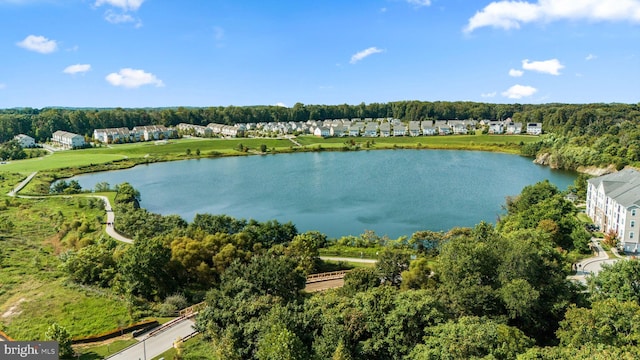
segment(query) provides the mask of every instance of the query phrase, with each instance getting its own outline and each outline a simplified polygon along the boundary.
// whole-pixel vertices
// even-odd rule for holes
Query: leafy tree
[[[514,359],[519,354],[524,352],[533,345],[533,341],[526,336],[518,329],[490,319],[474,317],[463,317],[456,321],[450,321],[444,324],[434,326],[427,329],[427,334],[424,339],[424,343],[417,345],[407,359],[477,359],[481,358],[500,359]]]
[[[0,160],[16,160],[25,159],[27,156],[26,152],[22,148],[17,140],[11,140],[0,145]]]
[[[589,277],[587,280],[592,299],[596,301],[606,299],[616,299],[620,301],[632,301],[640,305],[640,280],[640,261],[636,260],[629,260],[627,261],[618,261],[612,265],[607,264],[603,264],[600,272],[595,276]]]
[[[380,277],[377,270],[372,268],[356,268],[347,273],[344,278],[344,284],[340,291],[344,294],[349,295],[353,295],[358,292],[366,291],[381,285]]]
[[[408,269],[410,257],[406,252],[403,252],[389,248],[385,248],[380,255],[376,267],[382,283],[395,286],[399,286],[402,280],[402,272]]]
[[[327,241],[327,236],[317,231],[310,231],[303,234],[296,235],[290,243],[287,249],[287,254],[298,262],[298,268],[304,273],[308,275],[314,273],[317,269],[320,261],[319,254],[319,248],[324,247]]]
[[[55,341],[58,342],[58,348],[60,357],[65,358],[70,358],[74,353],[72,346],[72,340],[70,334],[66,328],[56,323],[50,325],[45,334],[45,340]]]
[[[160,240],[156,238],[140,238],[135,241],[134,244],[125,251],[119,263],[119,270],[122,292],[136,296],[140,296],[146,299],[160,299],[175,291],[175,283],[174,279],[169,272],[168,265],[171,255],[171,250]]]
[[[74,281],[83,284],[95,284],[102,287],[106,287],[110,286],[117,272],[118,266],[114,257],[114,253],[117,247],[116,241],[110,238],[100,240],[96,243],[82,248],[76,252],[69,251],[61,255],[62,262],[61,267],[70,277]]]
[[[133,188],[129,183],[125,182],[116,186],[117,193],[115,199],[115,204],[133,204],[134,208],[139,208],[140,196],[139,191]]]
[[[258,349],[256,354],[256,358],[262,360],[307,360],[309,356],[303,344],[296,334],[280,323],[274,323],[271,327],[261,338],[258,344]]]
[[[435,287],[435,281],[433,278],[433,272],[428,259],[422,257],[410,262],[408,270],[401,273],[402,282],[401,285],[401,289],[420,289],[432,287]]]
[[[223,233],[230,234],[234,234],[240,232],[247,224],[246,219],[238,220],[227,215],[196,214],[193,221],[189,226],[190,230],[199,229],[203,230],[209,234]]]
[[[109,183],[105,182],[100,182],[95,185],[95,192],[106,192],[111,191],[111,189]]]
[[[631,346],[636,347],[640,345],[640,304],[630,301],[621,301],[617,299],[609,299],[594,302],[591,309],[580,308],[573,306],[567,310],[564,320],[560,322],[560,329],[556,332],[563,346],[572,347],[579,347],[585,345]]]

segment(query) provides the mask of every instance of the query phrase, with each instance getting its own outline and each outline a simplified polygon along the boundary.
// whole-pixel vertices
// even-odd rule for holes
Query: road
[[[159,355],[173,347],[173,343],[179,338],[183,338],[194,332],[193,326],[195,321],[186,318],[185,320],[165,330],[150,337],[145,337],[138,339],[140,342],[118,353],[106,358],[112,360],[138,360],[151,359],[154,357]]]

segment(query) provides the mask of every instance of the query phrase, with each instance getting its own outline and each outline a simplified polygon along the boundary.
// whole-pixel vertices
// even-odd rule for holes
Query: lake
[[[519,194],[523,187],[547,179],[564,191],[576,179],[577,173],[553,170],[533,163],[531,159],[515,155],[486,152],[435,150],[378,150],[349,152],[322,152],[191,160],[140,165],[130,169],[82,175],[75,178],[84,189],[93,189],[98,182],[107,182],[113,186],[127,181],[141,192],[141,205],[150,211],[166,215],[177,214],[190,222],[196,213],[225,214],[238,218],[251,218],[261,221],[275,219],[281,222],[293,221],[299,232],[317,230],[331,237],[362,234],[366,229],[394,238],[421,230],[447,230],[455,226],[471,227],[483,220],[494,224],[502,211],[506,196]]]

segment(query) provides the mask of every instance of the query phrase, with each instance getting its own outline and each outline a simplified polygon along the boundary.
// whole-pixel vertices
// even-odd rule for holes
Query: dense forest
[[[182,123],[205,125],[212,122],[225,124],[288,121],[300,121],[342,118],[393,117],[405,121],[431,119],[476,119],[503,120],[509,118],[516,122],[541,122],[546,135],[539,142],[522,147],[523,154],[529,156],[548,154],[548,164],[556,168],[575,169],[581,166],[605,166],[613,164],[620,168],[626,165],[640,163],[640,104],[495,104],[468,102],[440,102],[401,101],[397,102],[351,105],[306,105],[298,103],[291,107],[268,106],[188,108],[184,107],[152,109],[66,109],[56,108],[34,109],[29,108],[0,110],[0,142],[4,142],[21,133],[29,135],[41,142],[47,140],[56,130],[64,130],[91,137],[94,129],[157,124],[172,126]]]

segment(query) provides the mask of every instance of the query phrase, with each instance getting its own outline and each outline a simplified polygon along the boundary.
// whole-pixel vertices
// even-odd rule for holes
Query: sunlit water
[[[140,191],[142,199],[141,205],[150,211],[163,214],[177,214],[190,222],[196,213],[226,214],[238,218],[251,218],[262,221],[273,219],[283,222],[293,221],[299,231],[318,230],[332,237],[362,234],[366,229],[394,238],[421,230],[445,230],[458,226],[473,226],[482,220],[493,223],[502,212],[506,196],[519,194],[524,186],[548,179],[562,190],[575,181],[576,173],[556,171],[532,163],[531,159],[514,155],[484,152],[433,150],[383,150],[375,151],[306,153],[193,160],[142,165],[131,169],[83,175],[76,177],[84,189],[93,189],[98,182],[107,182],[113,186],[127,181]]]

